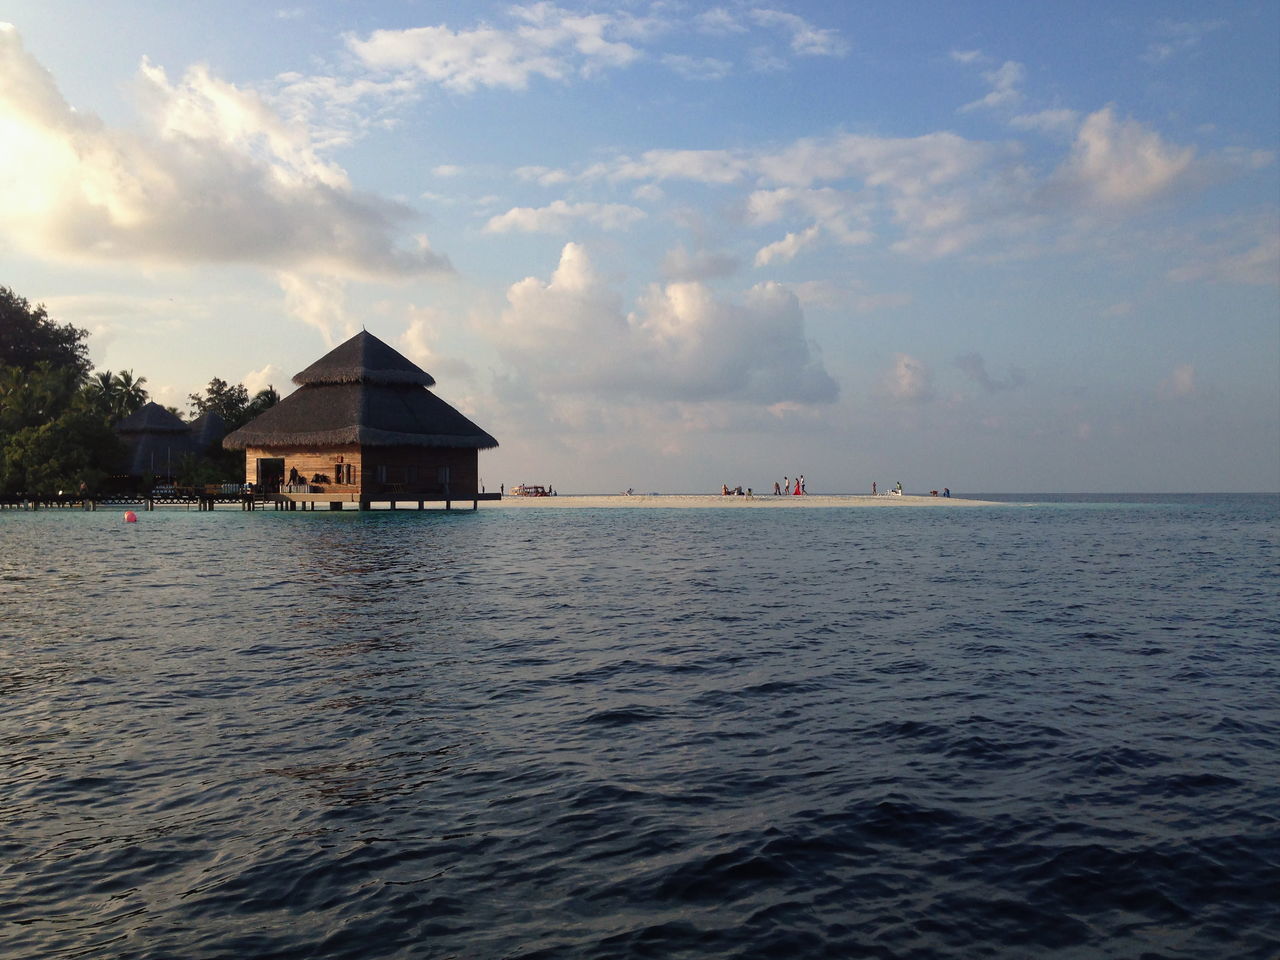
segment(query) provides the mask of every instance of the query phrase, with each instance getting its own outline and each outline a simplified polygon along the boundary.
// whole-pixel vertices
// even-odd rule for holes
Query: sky
[[[760,488],[802,472],[812,493],[862,492],[901,481],[908,492],[1280,491],[1280,3],[758,2],[250,2],[0,1],[0,283],[87,331],[95,367],[143,375],[154,400],[180,408],[213,377],[291,392],[291,376],[364,327],[434,375],[437,392],[501,441],[480,459],[485,484],[550,483],[562,492],[717,492],[722,483]]]

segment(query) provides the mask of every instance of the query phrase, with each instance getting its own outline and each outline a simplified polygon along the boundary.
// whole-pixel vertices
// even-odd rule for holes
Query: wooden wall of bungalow
[[[477,449],[411,446],[361,446],[352,444],[328,447],[285,446],[264,448],[251,446],[246,448],[246,481],[261,485],[258,460],[263,459],[283,460],[283,477],[287,480],[294,468],[304,482],[319,487],[320,491],[376,497],[391,493],[418,493],[426,497],[468,497],[479,491]]]

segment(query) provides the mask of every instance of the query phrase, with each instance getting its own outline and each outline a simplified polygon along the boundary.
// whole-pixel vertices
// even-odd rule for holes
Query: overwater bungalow
[[[494,438],[427,388],[436,385],[433,377],[375,336],[363,330],[293,377],[299,389],[223,440],[225,449],[244,449],[246,481],[304,507],[327,501],[333,510],[353,501],[366,510],[373,502],[408,503],[479,500],[478,451],[499,446]]]

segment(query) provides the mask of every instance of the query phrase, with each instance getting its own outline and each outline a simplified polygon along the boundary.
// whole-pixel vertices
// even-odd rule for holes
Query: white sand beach
[[[502,500],[481,502],[481,509],[525,509],[622,508],[629,509],[662,508],[804,509],[820,508],[881,507],[972,507],[997,505],[996,502],[927,496],[859,495],[762,495],[751,497],[728,495],[630,495],[559,495],[551,497],[526,497],[506,496]]]

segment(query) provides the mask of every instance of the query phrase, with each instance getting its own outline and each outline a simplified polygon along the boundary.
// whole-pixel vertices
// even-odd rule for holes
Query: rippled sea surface
[[[479,511],[475,514],[162,512],[123,525],[119,511],[0,513],[0,956],[16,958],[460,957],[1276,958],[1280,949],[1280,497],[1093,498],[969,509]]]

